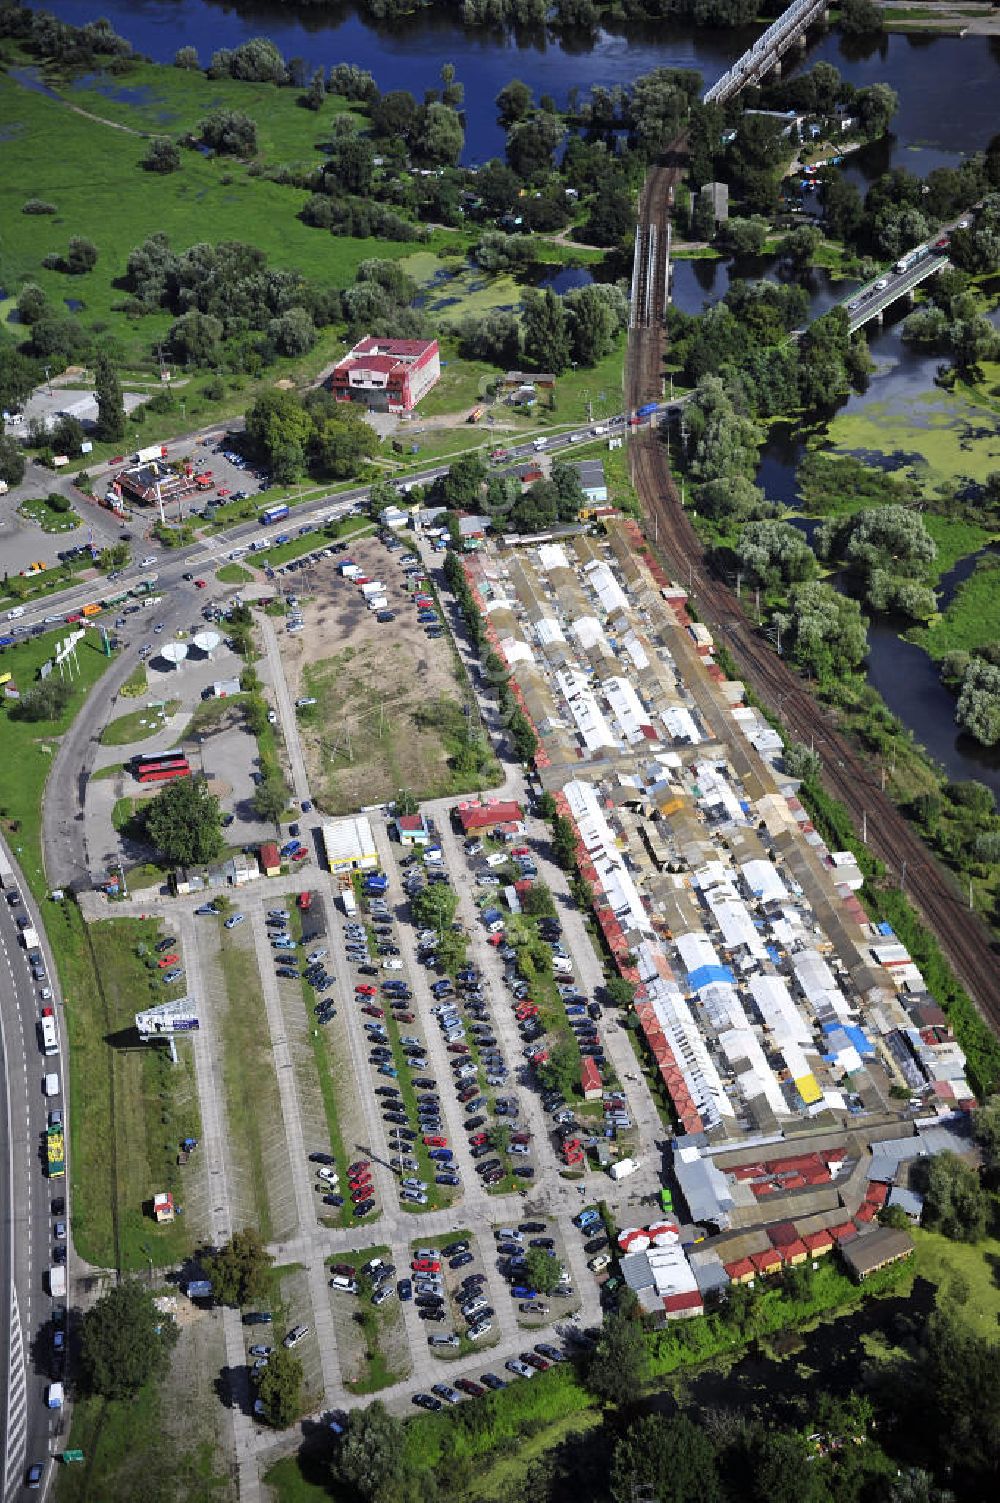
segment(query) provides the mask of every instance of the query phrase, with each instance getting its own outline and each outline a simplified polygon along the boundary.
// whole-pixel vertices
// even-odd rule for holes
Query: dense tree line
[[[113,72],[127,66],[135,57],[132,44],[117,34],[107,20],[102,18],[78,27],[63,21],[48,12],[22,6],[5,4],[0,6],[0,38],[6,37],[15,40],[29,53],[68,68],[83,68],[96,65]]]
[[[310,284],[297,272],[270,267],[262,250],[236,241],[197,244],[181,252],[174,251],[166,235],[159,232],[129,253],[125,277],[130,293],[127,310],[136,316],[164,308],[177,315],[168,336],[172,354],[180,363],[213,368],[228,364],[239,370],[259,369],[279,355],[300,356],[312,348],[318,329],[342,317],[341,293]]]

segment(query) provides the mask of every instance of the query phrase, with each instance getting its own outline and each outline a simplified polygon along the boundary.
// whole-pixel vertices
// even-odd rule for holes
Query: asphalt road
[[[40,1051],[36,1031],[40,1003],[18,937],[14,914],[27,911],[37,929],[40,921],[23,883],[17,880],[23,903],[13,911],[6,901],[0,901],[0,1139],[0,1206],[4,1207],[0,1247],[0,1352],[6,1397],[3,1414],[3,1500],[20,1495],[27,1466],[49,1456],[64,1414],[45,1408],[44,1391],[53,1374],[49,1371],[52,1302],[45,1287],[51,1252],[50,1195],[66,1194],[65,1179],[50,1186],[42,1171],[41,1147],[49,1104],[67,1107],[64,1093],[48,1102],[41,1091],[45,1071],[57,1071],[65,1091],[63,1056],[45,1058]],[[45,951],[51,976],[51,958]]]

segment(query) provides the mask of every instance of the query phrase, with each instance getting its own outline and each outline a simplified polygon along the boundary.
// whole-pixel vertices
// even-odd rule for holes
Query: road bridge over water
[[[782,14],[704,95],[704,102],[723,104],[749,84],[756,84],[768,73],[779,67],[782,55],[794,44],[804,45],[807,28],[827,17],[829,0],[795,0]]]

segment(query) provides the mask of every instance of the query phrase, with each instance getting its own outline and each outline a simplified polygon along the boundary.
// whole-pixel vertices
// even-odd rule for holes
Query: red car
[[[410,1012],[401,1012],[395,1014],[396,1020],[398,1022],[413,1023],[415,1019],[414,1015]]]
[[[370,1169],[370,1161],[361,1160],[355,1162],[349,1166],[348,1173],[352,1176],[363,1171]]]
[[[461,1055],[465,1055],[469,1053],[469,1049],[466,1044],[457,1042],[447,1045],[448,1052]]]
[[[207,587],[207,582],[203,579],[196,579],[194,582],[196,588],[203,589]]]
[[[354,583],[359,587],[372,582],[368,576],[359,575],[354,577]]]
[[[218,498],[229,498],[230,492],[229,488],[223,487],[217,489]]]
[[[301,849],[291,854],[291,858],[293,862],[299,862],[307,858],[309,852],[305,849]]]
[[[350,1178],[349,1182],[352,1195],[356,1192],[362,1192],[364,1197],[370,1195],[372,1191],[372,1180],[369,1172],[365,1171],[363,1174],[356,1176]]]
[[[355,988],[355,994],[359,996],[371,997],[377,995],[377,989],[374,985],[368,984],[358,984]]]
[[[427,1148],[445,1148],[449,1145],[446,1137],[439,1135],[429,1135],[423,1137],[422,1141]]]
[[[76,613],[67,614],[64,621],[68,624],[78,623],[82,618],[80,614]]]
[[[350,1195],[353,1204],[357,1205],[370,1199],[371,1197],[371,1184],[365,1184],[351,1190]]]
[[[521,1144],[529,1144],[531,1140],[531,1135],[525,1131],[512,1134],[510,1141]]]
[[[516,1010],[515,1016],[519,1022],[523,1022],[538,1016],[539,1009],[535,1004],[520,1007]]]
[[[411,1263],[411,1268],[414,1272],[433,1273],[440,1273],[442,1264],[438,1259],[424,1258],[414,1258]]]
[[[367,1015],[379,1019],[383,1019],[385,1015],[384,1010],[378,1007],[371,1005],[367,1005],[361,1009]]]
[[[179,958],[177,954],[166,954],[158,960],[157,964],[160,969],[165,969],[170,967],[171,965],[176,964]]]
[[[513,847],[512,854],[516,856],[526,856],[531,855],[530,848],[524,845]]]
[[[471,1146],[485,1146],[489,1141],[487,1132],[478,1132],[469,1138]]]

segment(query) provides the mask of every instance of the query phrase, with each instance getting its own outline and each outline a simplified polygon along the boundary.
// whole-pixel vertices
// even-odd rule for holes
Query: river
[[[721,75],[759,30],[721,31],[639,23],[597,31],[594,38],[465,30],[442,15],[422,14],[387,26],[362,17],[349,7],[296,11],[263,3],[231,5],[214,0],[46,0],[42,7],[79,26],[101,14],[140,51],[159,61],[169,62],[180,45],[195,46],[204,65],[216,48],[236,46],[256,34],[271,36],[286,57],[300,56],[312,67],[345,61],[370,70],[381,90],[408,89],[418,95],[439,84],[441,64],[452,61],[465,88],[466,160],[473,163],[503,152],[504,134],[496,122],[493,99],[514,76],[563,104],[570,89],[631,83],[636,77],[662,66],[700,69],[708,85]],[[813,41],[796,69],[821,58],[833,62],[853,84],[885,81],[899,92],[901,103],[889,156],[920,172],[984,145],[998,128],[997,93],[1000,83],[1000,51],[994,38],[932,39],[891,34],[864,56],[832,32]],[[879,162],[867,159],[850,169],[861,176],[883,169]]]

